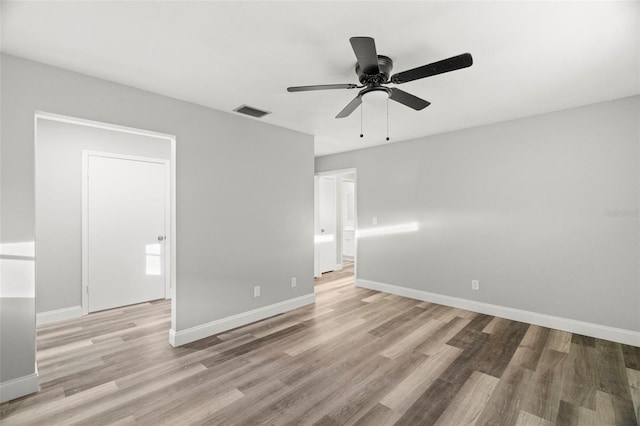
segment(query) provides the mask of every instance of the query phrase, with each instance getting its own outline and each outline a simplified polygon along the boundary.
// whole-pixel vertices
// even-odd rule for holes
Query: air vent
[[[270,112],[265,111],[245,105],[243,105],[233,110],[235,111],[242,114],[248,115],[253,117],[260,118],[268,114],[270,114]]]

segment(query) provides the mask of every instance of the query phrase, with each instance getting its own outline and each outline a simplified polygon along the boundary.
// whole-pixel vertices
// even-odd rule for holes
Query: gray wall
[[[632,97],[553,113],[368,149],[316,158],[316,172],[357,167],[357,212],[359,228],[371,228],[372,216],[378,216],[378,227],[418,221],[419,231],[392,235],[362,238],[358,243],[358,278],[640,332],[639,221],[639,187],[640,97]],[[480,291],[471,291],[471,279],[480,279]]]
[[[35,357],[35,342],[36,336],[34,324],[35,317],[34,306],[34,299],[30,297],[0,297],[0,382],[5,382],[12,379],[29,375],[34,373]]]
[[[171,134],[177,136],[177,246],[176,331],[313,292],[313,138],[309,136],[228,113],[217,111],[121,85],[7,55],[2,55],[2,86],[1,231],[0,242],[34,241],[34,112],[38,110]],[[33,360],[33,342],[15,341],[2,334],[2,342],[20,348],[26,358]],[[0,369],[11,372],[11,378],[33,373],[33,361],[31,371],[22,371],[2,358]],[[262,297],[253,299],[253,285],[262,284]],[[291,289],[289,278],[298,277],[298,286]]]
[[[81,263],[82,149],[165,159],[170,159],[170,140],[150,137],[41,119],[38,122],[38,138],[36,148],[36,236],[36,312],[39,313],[81,305]]]

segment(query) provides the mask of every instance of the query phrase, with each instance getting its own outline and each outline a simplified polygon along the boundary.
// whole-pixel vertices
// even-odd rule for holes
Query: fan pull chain
[[[389,98],[387,98],[386,106],[387,108],[387,118],[386,116],[387,122],[387,128],[386,141],[388,141],[390,140],[389,135]]]
[[[361,113],[361,130],[360,137],[363,138],[363,104],[360,105]]]

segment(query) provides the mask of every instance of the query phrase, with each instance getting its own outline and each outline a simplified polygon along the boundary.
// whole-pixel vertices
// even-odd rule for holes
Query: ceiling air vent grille
[[[248,115],[253,117],[260,118],[268,114],[270,114],[270,112],[265,111],[245,105],[243,105],[233,110],[235,111],[242,114]]]

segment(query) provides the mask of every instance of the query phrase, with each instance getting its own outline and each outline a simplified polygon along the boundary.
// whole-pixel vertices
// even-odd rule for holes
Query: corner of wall
[[[0,383],[0,403],[2,403],[34,393],[39,391],[39,374],[38,376],[37,365],[34,373],[14,379]]]
[[[261,320],[302,307],[306,305],[315,303],[315,294],[311,293],[306,295],[290,299],[246,312],[217,320],[201,325],[178,331],[171,329],[169,333],[169,342],[174,347],[183,345],[191,342],[218,334],[228,330]]]

